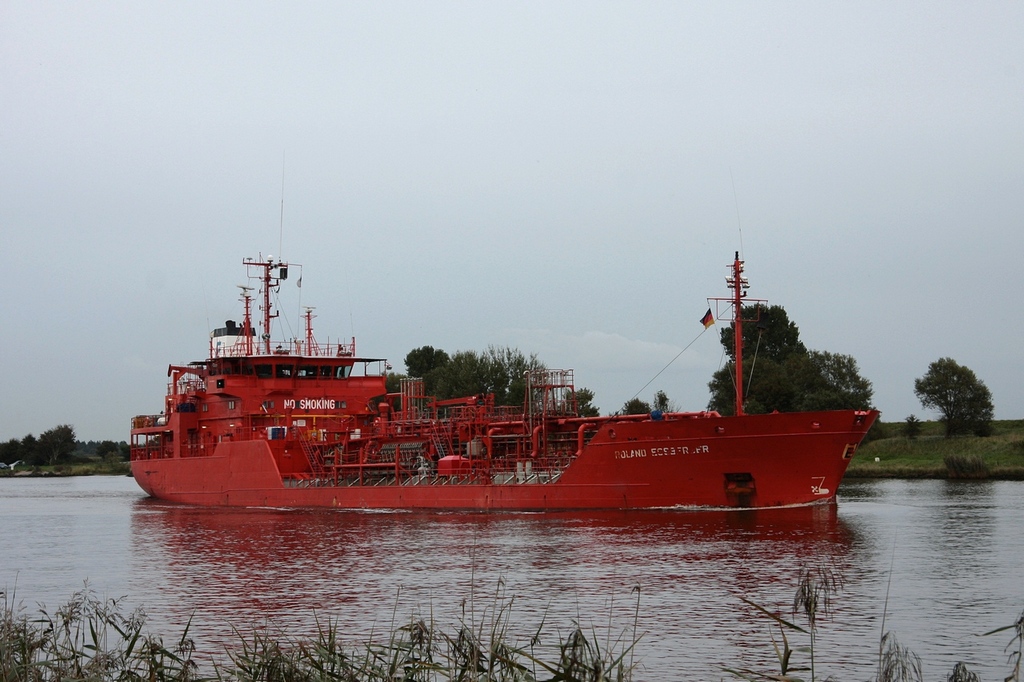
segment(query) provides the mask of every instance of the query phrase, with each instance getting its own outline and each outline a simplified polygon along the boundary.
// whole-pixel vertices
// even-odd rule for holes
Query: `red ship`
[[[834,501],[838,486],[857,447],[876,418],[878,411],[847,410],[749,415],[743,413],[742,309],[749,288],[737,253],[727,279],[732,296],[711,299],[731,313],[735,331],[736,416],[709,411],[587,417],[578,414],[572,370],[530,371],[523,407],[498,406],[490,394],[441,401],[425,394],[422,379],[402,379],[399,393],[387,392],[385,360],[358,356],[352,342],[319,344],[313,336],[311,309],[305,313],[305,338],[272,343],[272,295],[288,277],[288,263],[271,259],[243,260],[250,277],[259,280],[262,318],[259,336],[254,325],[252,287],[243,287],[244,319],[211,332],[209,359],[168,368],[169,383],[162,414],[134,417],[131,434],[131,469],[138,484],[152,497],[196,505],[397,509],[543,510],[730,507],[739,508],[781,507]]]

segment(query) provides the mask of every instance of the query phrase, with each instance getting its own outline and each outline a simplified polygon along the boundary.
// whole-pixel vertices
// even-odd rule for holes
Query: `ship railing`
[[[395,413],[402,416],[386,421],[380,421],[375,424],[375,433],[386,437],[401,436],[414,436],[418,434],[427,434],[433,427],[437,421],[428,416],[414,417],[410,417],[401,413]]]
[[[332,478],[327,476],[312,476],[308,474],[291,474],[282,478],[283,486],[293,488],[315,488],[332,487],[336,485],[336,481]]]
[[[330,474],[321,476],[306,474],[291,474],[286,477],[284,486],[296,488],[333,487],[377,487],[398,485],[405,486],[456,486],[489,483],[496,485],[545,485],[557,482],[564,472],[564,467],[555,466],[535,469],[494,471],[485,467],[453,475],[438,475],[433,471],[425,473],[414,471],[401,467],[396,468],[393,463],[371,463],[340,466]]]
[[[176,381],[167,383],[167,395],[194,395],[206,391],[206,385],[203,379],[193,374],[185,374],[178,377]]]
[[[133,417],[131,427],[132,429],[153,428],[151,427],[163,426],[166,422],[166,416],[162,415],[141,415]]]
[[[299,339],[274,341],[268,354],[262,342],[254,341],[249,345],[244,338],[240,337],[237,341],[229,345],[215,347],[211,346],[211,356],[216,357],[241,357],[265,355],[291,355],[307,357],[355,357],[356,347],[355,340],[321,343],[314,340],[312,343]]]
[[[522,409],[515,406],[494,405],[489,402],[469,404],[450,404],[440,405],[436,408],[438,413],[438,419],[444,421],[456,421],[461,422],[482,419],[505,421],[522,421],[524,416]]]
[[[529,457],[491,460],[490,467],[492,477],[499,480],[503,483],[550,483],[556,481],[569,466],[576,457],[570,453],[566,452],[558,455],[550,455],[533,458]]]
[[[502,421],[523,421],[525,416],[521,407],[515,406],[498,405],[493,408],[493,415]]]
[[[133,441],[130,447],[130,461],[136,461],[143,460],[164,459],[173,457],[173,446],[171,442],[162,438],[158,435],[149,435],[137,440],[133,435]]]

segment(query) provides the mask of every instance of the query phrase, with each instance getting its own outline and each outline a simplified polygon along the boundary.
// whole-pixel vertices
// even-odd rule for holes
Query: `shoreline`
[[[906,423],[877,423],[858,449],[846,473],[847,479],[875,479],[880,478],[974,480],[1024,480],[1024,421],[1018,420],[992,421],[992,433],[988,436],[967,436],[945,437],[943,425],[939,422],[919,422],[919,432],[912,437],[906,435]]]

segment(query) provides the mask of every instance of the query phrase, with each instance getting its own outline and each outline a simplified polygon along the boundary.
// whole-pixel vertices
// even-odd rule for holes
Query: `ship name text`
[[[668,446],[622,450],[614,450],[613,455],[614,459],[629,459],[697,454],[710,453],[710,447],[706,444],[694,446]]]

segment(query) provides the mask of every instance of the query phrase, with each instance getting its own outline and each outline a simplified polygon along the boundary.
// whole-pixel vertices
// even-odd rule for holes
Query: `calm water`
[[[872,678],[881,621],[924,660],[925,679],[944,680],[957,660],[966,661],[983,680],[1001,680],[1009,671],[1004,651],[1008,635],[975,636],[1014,621],[1024,609],[1024,482],[846,482],[837,507],[751,512],[663,512],[567,514],[367,513],[325,511],[197,509],[145,499],[130,477],[54,479],[6,478],[0,481],[0,587],[30,608],[59,605],[87,581],[98,596],[125,597],[127,605],[146,608],[151,629],[171,641],[191,616],[202,653],[218,655],[237,629],[269,624],[297,636],[312,632],[314,616],[335,618],[354,643],[414,614],[430,616],[448,632],[462,615],[477,622],[488,619],[496,592],[513,599],[511,621],[515,633],[531,633],[546,618],[552,644],[578,620],[604,637],[631,631],[639,586],[640,680],[721,679],[720,664],[774,670],[768,621],[742,602],[740,596],[788,612],[801,566],[829,565],[845,580],[832,620],[819,624],[817,673],[846,681]]]

